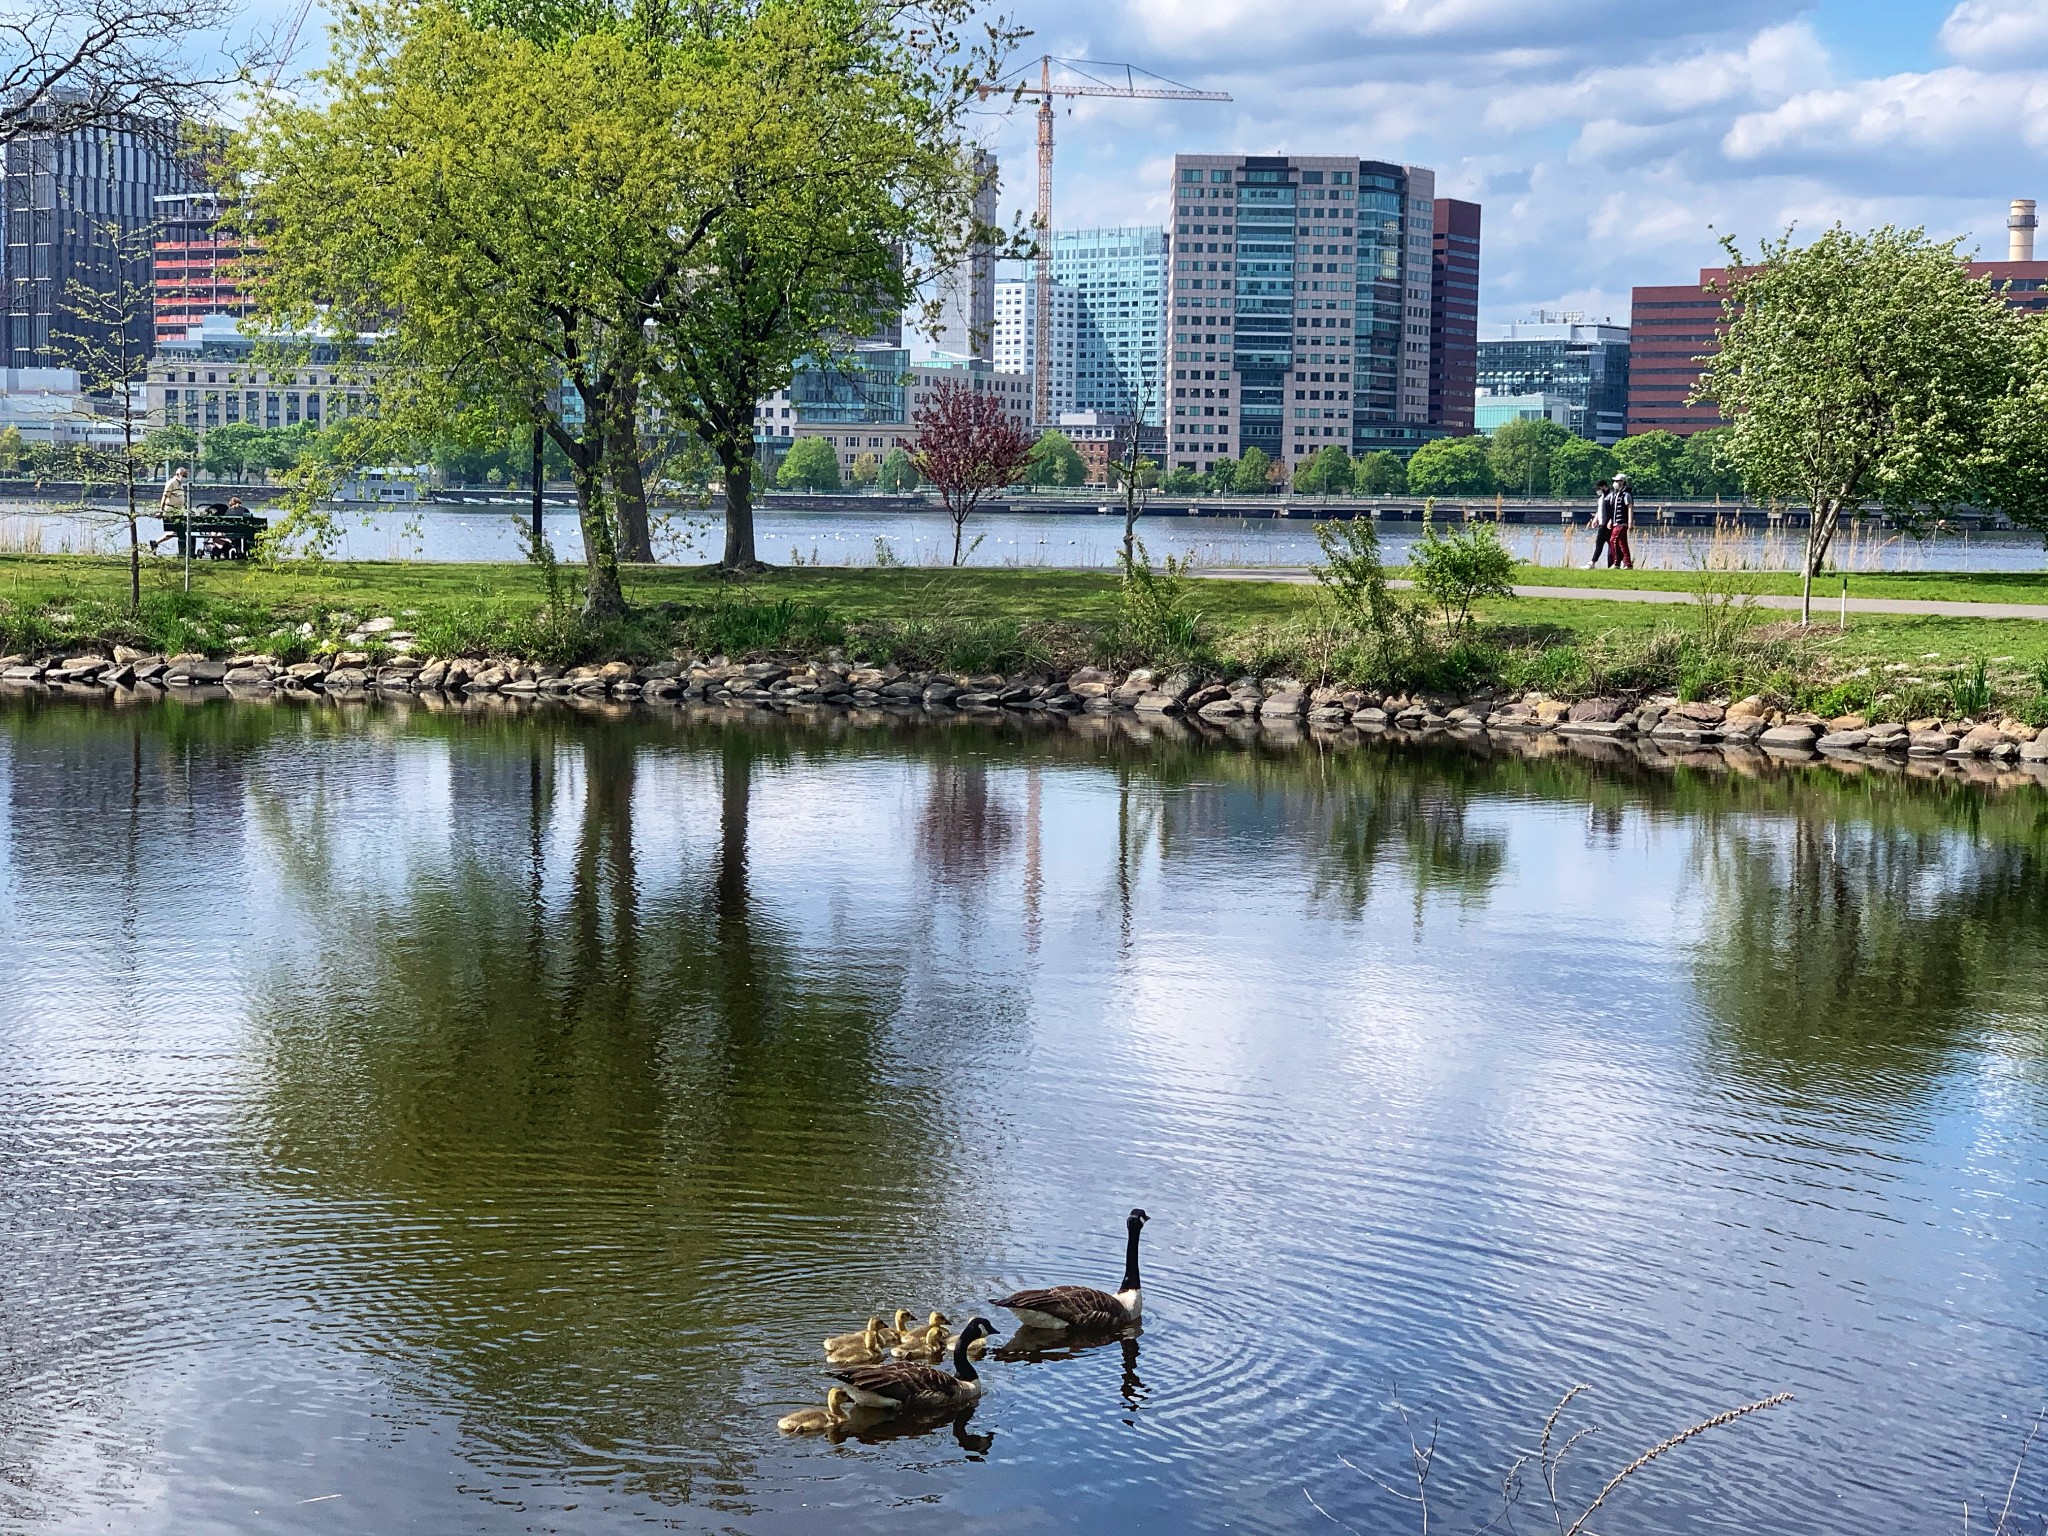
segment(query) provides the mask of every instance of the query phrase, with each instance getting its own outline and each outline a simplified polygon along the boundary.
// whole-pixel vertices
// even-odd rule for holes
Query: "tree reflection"
[[[1964,826],[1851,819],[1822,796],[1803,796],[1787,815],[1766,820],[1705,819],[1698,846],[1710,914],[1695,966],[1699,997],[1744,1070],[1795,1089],[1899,1099],[1946,1068],[1956,1047],[1986,1027],[2006,996],[2039,997],[2048,973],[2048,869],[2035,839],[1982,842]]]

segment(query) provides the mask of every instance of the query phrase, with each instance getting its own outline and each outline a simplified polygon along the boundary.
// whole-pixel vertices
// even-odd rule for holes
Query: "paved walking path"
[[[1850,597],[1846,604],[1851,613],[2003,619],[2048,620],[2048,604]],[[1694,595],[1680,591],[1534,585],[1516,585],[1513,592],[1522,597],[1663,604],[1692,604]],[[1208,578],[1307,584],[1314,582],[1313,571],[1305,567],[1202,567],[1190,574]],[[1798,612],[1801,603],[1797,595],[1758,595],[1747,599],[1757,607]],[[1812,604],[1816,617],[1841,612],[1841,596],[1816,593]],[[1395,579],[1388,584],[1400,589],[1412,588],[1413,582]]]

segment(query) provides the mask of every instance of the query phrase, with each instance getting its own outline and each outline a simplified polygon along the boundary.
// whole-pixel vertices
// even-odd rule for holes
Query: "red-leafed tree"
[[[918,433],[909,446],[911,457],[922,477],[938,489],[954,527],[953,566],[961,564],[963,525],[986,494],[1022,479],[1032,445],[1029,435],[1009,418],[996,394],[955,381],[941,382],[926,405],[919,408],[913,420]]]

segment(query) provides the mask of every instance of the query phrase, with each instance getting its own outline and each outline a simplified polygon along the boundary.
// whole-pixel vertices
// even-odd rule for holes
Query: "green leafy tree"
[[[1317,453],[1298,462],[1294,471],[1293,488],[1299,494],[1325,496],[1349,493],[1353,487],[1353,464],[1347,452],[1342,446],[1333,444],[1324,447]]]
[[[1026,483],[1037,486],[1073,487],[1085,484],[1089,475],[1086,464],[1069,437],[1057,429],[1044,431],[1032,445],[1026,472]]]
[[[2003,512],[2021,525],[2048,537],[2048,318],[2036,313],[2020,317],[2014,340],[2015,368],[2006,392],[1994,403],[1985,435],[1985,443],[1971,475],[1976,499],[1983,505]]]
[[[879,489],[892,494],[903,494],[917,489],[920,479],[913,460],[904,447],[899,445],[892,448],[880,465],[877,481]]]
[[[1272,490],[1272,459],[1261,449],[1255,446],[1246,449],[1236,466],[1232,488],[1240,494],[1260,494]]]
[[[1548,467],[1548,491],[1552,497],[1573,498],[1591,496],[1598,481],[1612,478],[1619,465],[1613,450],[1575,436],[1568,441],[1557,445],[1551,454]]]
[[[976,200],[997,173],[993,161],[971,141],[971,114],[982,102],[975,83],[997,76],[1014,33],[990,25],[984,46],[963,43],[972,0],[923,0],[912,21],[882,0],[783,0],[775,4],[707,6],[679,13],[693,17],[692,56],[717,60],[710,112],[692,118],[685,141],[705,199],[695,225],[704,235],[703,259],[669,265],[649,314],[655,350],[650,375],[666,414],[691,426],[723,468],[726,536],[721,564],[732,571],[758,568],[751,499],[757,402],[786,385],[797,363],[902,312],[936,272],[957,267],[972,253],[1016,253],[1023,248],[975,216]]]
[[[201,445],[200,460],[202,470],[210,477],[241,479],[253,468],[262,468],[267,462],[265,429],[249,423],[227,423],[208,430]]]
[[[391,440],[411,444],[469,418],[542,427],[571,464],[586,557],[585,615],[595,620],[622,612],[616,513],[608,487],[620,433],[632,437],[634,404],[661,285],[706,259],[705,145],[732,107],[731,82],[715,57],[685,58],[619,32],[599,31],[547,47],[512,32],[482,27],[438,0],[383,0],[341,12],[317,96],[266,96],[237,142],[234,167],[247,191],[239,206],[268,326],[303,329],[318,320],[346,335],[378,333],[379,427]],[[350,439],[367,452],[367,426]]]
[[[1529,496],[1541,496],[1549,493],[1549,470],[1552,453],[1575,438],[1564,426],[1547,419],[1509,421],[1498,429],[1488,441],[1487,455],[1498,490]]]
[[[1699,497],[1739,496],[1743,490],[1740,471],[1727,461],[1725,454],[1729,428],[1712,428],[1685,437],[1679,458],[1678,474],[1682,484],[1682,494]]]
[[[857,456],[850,470],[850,478],[853,484],[862,489],[871,489],[877,484],[879,477],[879,459],[874,453],[862,453]]]
[[[1370,496],[1398,495],[1408,491],[1408,466],[1399,455],[1389,450],[1374,450],[1359,457],[1353,469],[1353,486],[1357,493]]]
[[[1968,277],[1954,241],[1932,242],[1918,229],[1883,228],[1861,235],[1836,225],[1807,247],[1795,247],[1789,234],[1748,253],[1726,240],[1730,280],[1723,298],[1725,334],[1693,397],[1716,404],[1733,425],[1724,454],[1754,493],[1804,502],[1811,512],[1803,563],[1802,621],[1810,618],[1812,579],[1822,568],[1841,520],[1874,505],[1908,523],[1977,489],[1987,446],[1996,431],[1997,403],[2012,394],[2019,355],[2020,323],[1983,280]]]
[[[1513,554],[1499,542],[1493,523],[1472,523],[1461,531],[1443,536],[1433,522],[1424,526],[1424,538],[1412,547],[1410,557],[1418,590],[1438,609],[1447,624],[1460,629],[1469,623],[1471,604],[1485,597],[1512,597]]]
[[[1461,496],[1490,494],[1496,486],[1485,440],[1475,437],[1446,437],[1424,443],[1408,461],[1408,489],[1411,494],[1430,496]]]
[[[777,484],[780,489],[820,492],[840,490],[841,484],[838,457],[832,445],[820,437],[803,437],[796,440],[783,460],[777,475]]]
[[[1672,433],[1661,429],[1620,439],[1613,451],[1618,471],[1628,475],[1632,489],[1638,497],[1667,497],[1685,494],[1684,441]]]
[[[1206,475],[1207,483],[1212,494],[1225,495],[1232,493],[1237,486],[1238,463],[1226,455],[1215,460]]]
[[[18,427],[10,425],[0,430],[0,473],[12,475],[19,471],[25,455],[25,443]]]
[[[136,447],[138,460],[154,472],[163,473],[170,467],[181,463],[190,464],[197,452],[197,436],[193,430],[182,425],[171,424],[152,429],[143,435]]]
[[[1178,496],[1197,494],[1206,487],[1202,475],[1187,465],[1182,465],[1175,468],[1166,475],[1162,487],[1167,493]]]

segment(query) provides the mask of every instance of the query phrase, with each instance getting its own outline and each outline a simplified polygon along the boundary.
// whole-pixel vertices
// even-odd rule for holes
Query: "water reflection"
[[[1596,1380],[1616,1435],[1651,1437],[1759,1386],[1800,1392],[1799,1415],[1646,1490],[1624,1519],[1685,1535],[1783,1525],[1825,1533],[1931,1529],[1960,1496],[2011,1472],[1995,1423],[2048,1389],[2048,1131],[2040,998],[2048,973],[2048,822],[2025,796],[1763,766],[1753,779],[1553,752],[1354,744],[1223,750],[1127,722],[1042,733],[1017,722],[910,728],[607,710],[455,717],[399,707],[90,709],[0,704],[0,1175],[0,1518],[37,1529],[274,1530],[271,1511],[345,1487],[334,1529],[615,1530],[664,1523],[754,1531],[954,1525],[995,1531],[1047,1513],[1077,1530],[1298,1531],[1303,1480],[1359,1445],[1358,1403],[1419,1380],[1446,1421],[1445,1519],[1482,1524],[1523,1430],[1572,1380]],[[1098,1342],[1013,1338],[991,1354],[988,1398],[957,1421],[856,1424],[835,1443],[782,1441],[774,1418],[823,1394],[818,1338],[898,1305],[964,1307],[1024,1280],[1103,1280],[1105,1230],[1137,1200],[1174,1217],[1148,1270],[1148,1333]],[[1316,1497],[1356,1530],[1393,1528],[1371,1489],[1329,1478]]]

